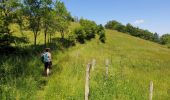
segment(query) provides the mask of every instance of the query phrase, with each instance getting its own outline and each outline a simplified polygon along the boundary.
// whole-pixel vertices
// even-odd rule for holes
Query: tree
[[[107,25],[106,23],[105,28],[119,31],[120,32],[127,32],[125,30],[125,26],[119,22],[118,22],[114,20],[107,22]]]
[[[126,32],[132,35],[134,32],[134,28],[129,22],[126,26]]]
[[[153,41],[159,43],[160,42],[159,35],[156,33],[154,33],[153,37]]]
[[[125,30],[125,26],[121,24],[116,24],[114,27],[114,29],[120,32],[127,32]]]
[[[93,38],[95,38],[95,36],[97,28],[97,24],[93,21],[92,21],[85,19],[80,19],[80,21],[79,21],[84,30],[86,35],[86,39],[89,40]]]
[[[102,24],[101,24],[97,26],[97,33],[98,33],[103,30],[104,30],[104,28]]]
[[[98,27],[97,32],[99,36],[99,40],[103,43],[105,43],[105,39],[106,40],[104,27],[100,24],[101,25],[96,26]]]
[[[74,21],[75,22],[79,22],[79,20],[77,16],[75,16],[73,17]]]
[[[99,40],[103,43],[105,43],[106,39],[105,32],[104,30],[102,31],[100,31],[99,36]]]
[[[108,22],[107,23],[105,26],[106,29],[113,29],[114,30],[116,25],[120,25],[122,24],[117,21],[113,20]]]
[[[52,0],[45,0],[42,4],[42,9],[43,7],[42,14],[42,27],[44,31],[44,44],[46,48],[46,46],[47,42],[46,44],[47,40],[47,33],[49,33],[54,32],[51,30],[55,29],[54,25],[55,26],[54,24],[56,23],[55,18],[55,13],[53,9],[52,8],[52,4],[53,4]]]
[[[147,30],[143,30],[138,28],[137,30],[138,34],[137,37],[139,37],[143,39],[153,41],[153,33],[152,33]]]
[[[17,0],[1,0],[0,3],[0,33],[5,33],[10,34],[10,30],[9,27],[10,23],[13,23],[15,18],[15,13],[16,15],[15,11],[18,9],[19,5],[19,1]]]
[[[63,40],[64,36],[64,35],[68,29],[68,27],[70,24],[70,16],[71,16],[69,12],[67,10],[63,2],[59,1],[56,1],[55,10],[56,14],[57,24],[56,24],[58,28],[56,29],[61,33],[61,37]]]
[[[160,40],[161,44],[170,44],[170,34],[165,34],[161,36]]]
[[[10,31],[9,26],[11,23],[15,23],[16,21],[15,22],[16,18],[16,10],[18,10],[19,5],[19,1],[17,0],[0,0],[0,42],[4,45],[9,45],[11,41],[12,38],[10,38],[12,32]]]
[[[142,38],[143,39],[153,41],[153,33],[149,32],[148,30],[144,30],[137,27],[132,26],[131,24],[127,24],[125,30],[126,32],[133,36]]]
[[[120,32],[127,33],[133,36],[138,37],[143,39],[152,41],[157,42],[159,42],[159,35],[157,33],[153,34],[153,33],[147,30],[141,29],[137,27],[132,26],[129,22],[126,26],[125,26],[121,24],[121,23],[114,20],[107,22],[107,25],[106,23],[105,28],[119,31]]]
[[[34,35],[34,46],[36,46],[36,41],[38,36],[38,32],[41,30],[41,26],[42,12],[42,2],[43,4],[42,0],[24,0],[24,14],[26,18],[27,18],[29,22],[29,27],[27,28],[31,29]]]

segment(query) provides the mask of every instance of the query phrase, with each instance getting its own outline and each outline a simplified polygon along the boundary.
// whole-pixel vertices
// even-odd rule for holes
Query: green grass
[[[82,45],[78,45],[75,47],[73,47],[61,54],[57,55],[53,54],[54,58],[53,57],[54,63],[54,71],[53,75],[49,79],[48,84],[45,88],[43,92],[44,98],[46,100],[50,99],[53,100],[57,99],[70,100],[80,100],[84,99],[85,68],[87,63],[92,61],[92,59],[96,59],[96,66],[95,70],[91,72],[90,87],[90,100],[147,100],[149,97],[149,85],[150,81],[153,81],[154,85],[153,100],[169,100],[170,96],[169,92],[170,84],[170,50],[163,46],[147,41],[124,34],[114,31],[107,30],[107,35],[106,33],[107,40],[105,44],[100,43],[97,39],[93,40]],[[109,78],[106,82],[105,75],[105,59],[109,59],[110,63],[109,68]]]
[[[3,62],[3,66],[9,71],[4,71],[11,73],[10,77],[14,82],[6,82],[9,84],[1,84],[0,86],[4,89],[1,92],[3,99],[9,97],[17,99],[18,98],[22,100],[24,99],[41,100],[84,100],[85,73],[86,65],[94,59],[96,59],[96,65],[94,71],[91,71],[90,80],[90,100],[149,100],[149,85],[150,81],[153,81],[154,87],[153,96],[153,100],[169,100],[170,98],[170,49],[164,46],[151,42],[127,35],[116,31],[106,30],[106,37],[107,39],[105,44],[101,43],[98,38],[88,41],[84,44],[79,44],[63,51],[56,50],[52,52],[53,62],[53,71],[51,76],[47,78],[40,75],[43,69],[43,64],[41,64],[39,57],[36,55],[29,56],[29,60],[27,57],[19,57],[19,60],[13,61],[14,57],[6,57],[10,59]],[[14,68],[22,69],[24,65],[25,70],[21,70],[22,73],[18,77],[14,76],[12,78],[12,71],[17,69],[9,69],[15,66]],[[107,58],[109,61],[109,76],[107,81],[105,75],[105,61]],[[80,25],[74,23],[71,27],[72,28],[78,27]],[[41,45],[44,36],[40,36],[39,40]],[[5,75],[9,75],[6,72]],[[4,92],[5,89],[8,92]],[[32,36],[29,34],[31,39]],[[10,66],[9,68],[5,67]]]

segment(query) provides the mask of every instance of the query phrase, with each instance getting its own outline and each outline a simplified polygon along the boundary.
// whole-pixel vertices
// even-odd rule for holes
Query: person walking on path
[[[50,48],[46,48],[45,51],[42,56],[43,56],[44,68],[45,75],[48,76],[50,71],[49,70],[51,69],[52,63],[52,59],[50,51],[51,51]]]

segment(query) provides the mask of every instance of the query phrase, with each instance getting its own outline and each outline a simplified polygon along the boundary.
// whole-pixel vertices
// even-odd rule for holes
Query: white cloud
[[[137,24],[141,24],[145,22],[143,19],[138,20],[134,21],[134,24],[139,25]]]

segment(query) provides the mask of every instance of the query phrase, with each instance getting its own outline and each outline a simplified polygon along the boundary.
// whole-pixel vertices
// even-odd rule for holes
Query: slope
[[[92,58],[96,60],[95,70],[91,71],[90,82],[90,100],[147,100],[149,97],[149,82],[153,80],[154,86],[153,100],[166,100],[170,99],[170,50],[165,47],[161,45],[144,40],[130,36],[129,35],[110,30],[106,30],[106,36],[107,40],[105,44],[100,43],[97,38],[88,42],[85,44],[78,44],[74,47],[72,47],[67,50],[63,52],[59,52],[53,51],[53,71],[52,76],[48,77],[48,81],[46,85],[43,90],[39,91],[35,97],[36,100],[38,98],[46,100],[84,100],[85,71],[87,63],[92,62]],[[105,61],[107,58],[109,61],[109,76],[107,81],[105,78]]]

